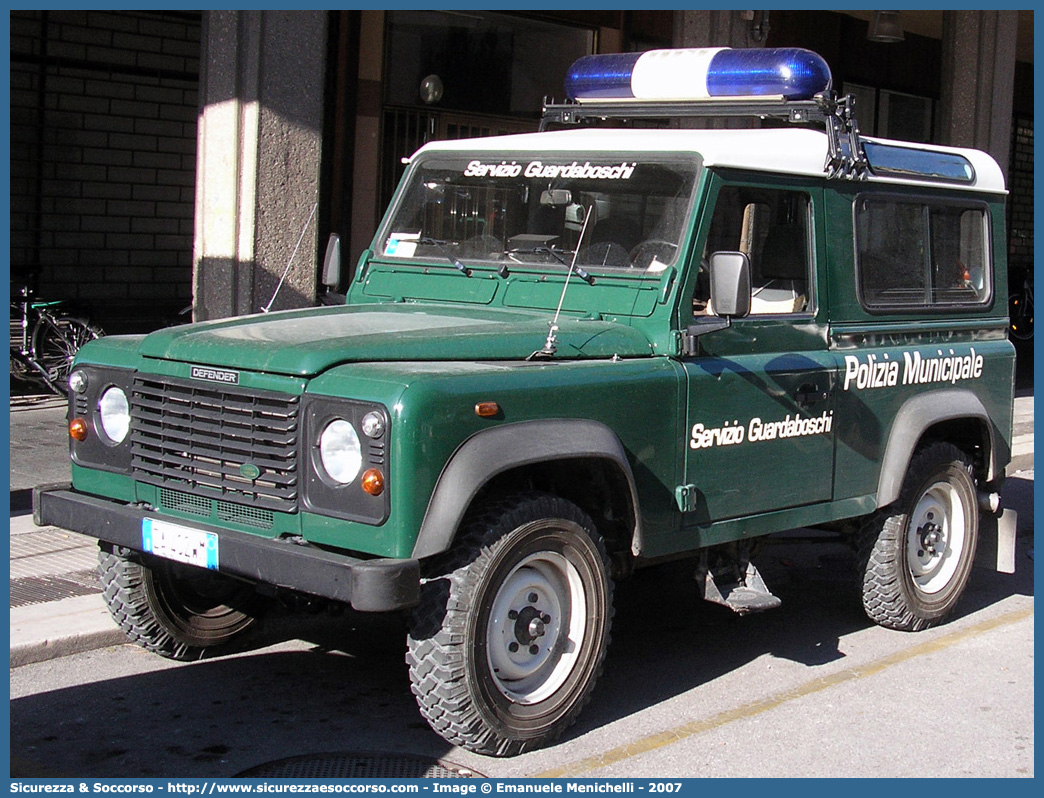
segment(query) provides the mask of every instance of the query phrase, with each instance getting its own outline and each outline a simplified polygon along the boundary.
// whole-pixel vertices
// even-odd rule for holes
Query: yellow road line
[[[812,680],[796,688],[725,711],[706,719],[687,723],[631,742],[589,758],[536,774],[535,778],[573,777],[632,758],[726,725],[735,721],[756,716],[787,703],[839,685],[873,676],[893,666],[921,656],[944,650],[958,643],[997,628],[1021,621],[1033,616],[1033,606],[1011,612],[966,628],[932,639],[891,655]]]

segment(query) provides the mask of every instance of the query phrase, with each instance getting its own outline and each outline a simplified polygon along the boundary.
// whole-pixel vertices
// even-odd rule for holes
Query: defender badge
[[[239,385],[239,372],[235,371],[225,370],[202,366],[192,366],[190,374],[193,379],[203,380],[225,384]]]

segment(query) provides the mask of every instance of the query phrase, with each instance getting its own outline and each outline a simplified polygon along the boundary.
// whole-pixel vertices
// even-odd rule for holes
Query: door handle
[[[795,398],[797,403],[801,406],[814,404],[826,400],[829,396],[831,392],[819,389],[818,385],[807,383],[799,388],[795,394]]]

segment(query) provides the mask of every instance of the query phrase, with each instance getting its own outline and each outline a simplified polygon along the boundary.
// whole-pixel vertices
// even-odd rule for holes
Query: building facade
[[[1033,267],[1033,86],[1032,11],[900,11],[897,29],[883,30],[873,12],[779,11],[579,11],[519,13],[411,11],[225,11],[187,12],[11,11],[11,282],[31,283],[41,296],[74,300],[111,332],[145,331],[192,317],[202,319],[314,304],[318,294],[320,261],[330,232],[341,234],[349,263],[365,250],[403,169],[402,160],[427,140],[534,130],[544,96],[561,98],[564,70],[582,54],[670,47],[808,47],[828,60],[838,92],[854,94],[863,133],[985,149],[1001,163],[1009,184],[1009,268],[1017,273]]]

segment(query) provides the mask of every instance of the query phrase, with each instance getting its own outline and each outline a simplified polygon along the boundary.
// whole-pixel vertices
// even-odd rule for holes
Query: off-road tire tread
[[[868,516],[861,524],[857,533],[857,572],[860,576],[863,608],[869,618],[877,624],[890,629],[915,632],[924,630],[942,622],[943,618],[927,619],[916,615],[903,593],[901,582],[905,565],[901,553],[906,532],[906,508],[911,507],[912,494],[941,463],[958,462],[966,469],[974,482],[972,465],[964,452],[952,444],[936,442],[919,449],[911,459],[898,501]]]
[[[192,661],[233,651],[232,642],[210,646],[193,646],[179,639],[168,631],[157,616],[148,597],[145,584],[145,566],[131,558],[131,551],[116,546],[99,548],[98,573],[104,601],[114,621],[130,641],[153,653],[176,661]],[[236,637],[238,641],[253,626],[251,622]]]
[[[532,520],[537,515],[569,519],[587,530],[595,544],[605,573],[609,573],[610,563],[604,543],[590,518],[576,507],[548,494],[524,493],[505,496],[482,506],[465,520],[461,534],[455,546],[430,565],[429,572],[440,576],[426,580],[421,591],[440,591],[445,594],[449,579],[453,586],[445,600],[430,594],[422,600],[413,617],[406,656],[413,693],[422,714],[434,730],[447,741],[477,753],[501,757],[514,756],[552,743],[571,724],[590,700],[594,684],[603,672],[605,652],[610,642],[613,612],[612,579],[608,579],[609,591],[606,638],[587,691],[554,730],[538,738],[522,740],[506,739],[487,726],[469,695],[462,643],[466,609],[466,594],[461,589],[468,580],[467,566],[484,562],[491,557],[491,549],[503,535]]]
[[[125,557],[117,550],[113,552],[100,549],[98,572],[103,591],[102,595],[113,619],[130,641],[152,652],[171,659],[186,660],[186,647],[178,642],[161,625],[153,612],[146,595],[144,583],[144,566]]]

